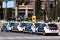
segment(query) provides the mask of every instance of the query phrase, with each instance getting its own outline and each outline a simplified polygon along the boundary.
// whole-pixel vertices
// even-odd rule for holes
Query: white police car
[[[19,23],[19,26],[18,24],[17,28],[19,32],[23,32],[24,28],[25,30],[25,25],[27,24],[24,23]]]
[[[37,23],[35,24],[36,26],[36,34],[43,34],[44,32],[44,26],[46,26],[46,24],[41,23]]]
[[[45,23],[46,25],[44,28],[44,34],[43,32],[44,35],[49,34],[53,33],[51,34],[57,34],[58,36],[59,31],[57,25],[53,23]]]
[[[30,34],[35,33],[36,28],[35,23],[29,22],[27,22],[25,28],[23,29],[23,33],[32,33]]]
[[[4,22],[2,28],[1,27],[1,32],[6,31],[6,32],[10,32],[11,30],[11,28],[9,22]]]
[[[11,31],[14,32],[18,32],[18,28],[17,28],[19,24],[19,22],[13,22],[15,23],[10,23],[11,27],[12,25]]]

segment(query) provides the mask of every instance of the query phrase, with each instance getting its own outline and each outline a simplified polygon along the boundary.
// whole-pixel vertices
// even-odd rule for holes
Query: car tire
[[[13,32],[13,29],[11,29],[11,32]]]
[[[17,28],[17,33],[19,33],[19,30]]]
[[[44,36],[46,36],[45,30],[43,33]]]
[[[37,31],[36,29],[35,34],[37,34],[38,35]]]
[[[24,35],[25,33],[23,28],[23,30]]]
[[[43,33],[44,36],[46,36],[46,33]]]
[[[2,32],[3,32],[2,28],[1,31]]]

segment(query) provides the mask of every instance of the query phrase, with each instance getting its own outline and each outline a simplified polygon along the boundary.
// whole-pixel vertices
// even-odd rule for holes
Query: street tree
[[[36,0],[35,5],[35,12],[37,19],[37,20],[42,18],[41,7],[41,1],[40,0]]]
[[[16,0],[18,5],[22,4],[23,2],[26,6],[29,2],[29,0]]]
[[[0,0],[0,19],[3,19],[3,14],[2,11],[3,13],[2,4],[2,0]]]
[[[56,8],[57,13],[57,17],[60,17],[60,0],[57,0],[57,10]]]

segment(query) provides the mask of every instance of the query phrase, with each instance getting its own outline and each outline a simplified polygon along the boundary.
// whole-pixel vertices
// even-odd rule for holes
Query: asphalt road
[[[9,32],[0,32],[0,40],[60,40],[60,36],[46,36],[40,35],[28,34],[19,33]]]

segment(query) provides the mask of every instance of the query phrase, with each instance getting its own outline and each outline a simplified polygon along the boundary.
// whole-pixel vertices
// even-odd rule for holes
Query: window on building
[[[33,5],[33,1],[31,1],[30,0],[29,5]]]

